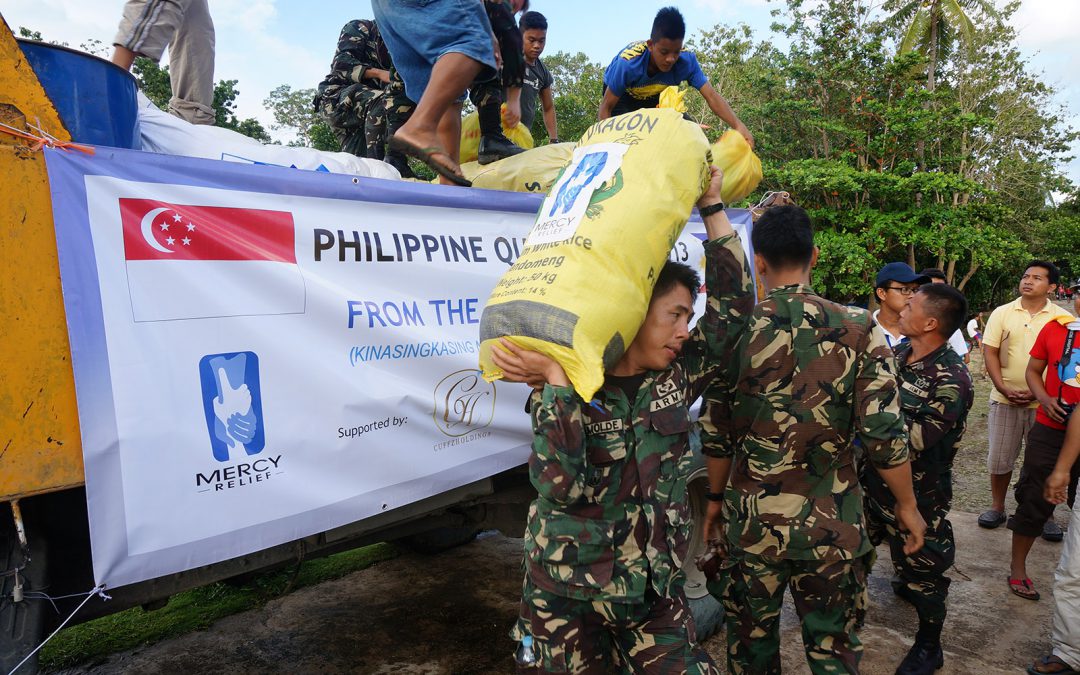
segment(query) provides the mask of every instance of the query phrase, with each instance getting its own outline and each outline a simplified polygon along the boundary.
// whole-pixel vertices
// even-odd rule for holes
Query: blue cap
[[[922,284],[931,282],[931,278],[925,275],[916,274],[912,267],[903,262],[890,262],[880,269],[876,277],[876,287],[882,287],[886,282],[891,281],[902,283],[917,283]]]

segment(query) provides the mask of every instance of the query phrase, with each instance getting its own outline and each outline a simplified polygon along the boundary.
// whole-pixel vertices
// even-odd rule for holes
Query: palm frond
[[[948,25],[951,32],[958,37],[964,46],[970,50],[974,45],[976,29],[973,23],[961,5],[960,0],[940,0],[941,15],[944,23]]]
[[[923,0],[910,0],[901,6],[886,19],[885,24],[891,27],[904,26],[908,25],[914,15],[923,6]]]
[[[899,53],[905,53],[917,49],[925,52],[924,47],[929,43],[930,27],[930,11],[920,5],[919,10],[915,14],[911,21],[899,47]]]

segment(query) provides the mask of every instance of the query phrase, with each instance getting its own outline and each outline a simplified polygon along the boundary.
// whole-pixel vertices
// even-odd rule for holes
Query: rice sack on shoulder
[[[482,315],[480,364],[485,378],[490,381],[503,376],[489,357],[499,338],[506,336],[521,347],[547,354],[560,363],[579,395],[588,401],[603,384],[605,370],[616,363],[635,336],[645,316],[655,279],[709,179],[709,144],[699,127],[669,108],[636,111],[596,123],[582,137],[571,160],[549,191],[518,259],[495,286]]]

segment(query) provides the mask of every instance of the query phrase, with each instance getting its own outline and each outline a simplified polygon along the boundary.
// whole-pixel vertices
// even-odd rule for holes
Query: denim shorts
[[[404,81],[407,97],[418,103],[428,85],[433,66],[438,59],[448,53],[461,53],[485,65],[479,80],[494,76],[496,68],[490,25],[481,0],[372,0],[373,13],[396,68]]]

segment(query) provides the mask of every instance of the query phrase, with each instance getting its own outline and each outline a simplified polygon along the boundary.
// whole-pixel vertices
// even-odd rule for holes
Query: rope
[[[76,608],[53,632],[10,671],[7,675],[13,675],[36,654],[41,650],[43,646],[56,636],[59,631],[64,628],[85,604],[94,596],[98,595],[104,600],[111,600],[112,598],[104,592],[105,585],[99,585],[87,592],[85,598]]]
[[[0,132],[31,142],[31,149],[36,152],[42,150],[43,147],[55,148],[65,150],[77,150],[93,156],[96,152],[92,147],[58,139],[38,129],[42,135],[37,136],[0,122]]]

